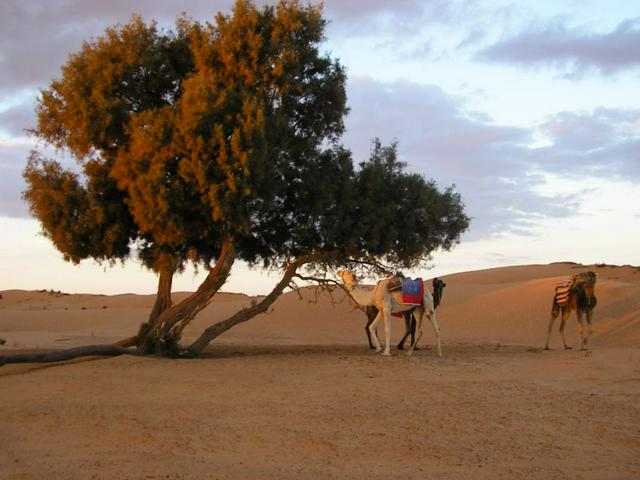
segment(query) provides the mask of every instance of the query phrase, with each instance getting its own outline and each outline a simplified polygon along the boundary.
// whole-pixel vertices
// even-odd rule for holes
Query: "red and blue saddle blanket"
[[[422,304],[424,296],[424,283],[422,278],[411,279],[409,278],[404,278],[402,289],[402,300],[403,304],[418,305]]]

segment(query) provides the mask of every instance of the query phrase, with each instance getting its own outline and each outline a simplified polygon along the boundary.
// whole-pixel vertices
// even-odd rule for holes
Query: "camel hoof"
[[[415,350],[408,350],[406,354],[406,356],[412,356],[412,355],[414,351]]]
[[[390,352],[386,352],[386,351],[382,353],[382,356],[390,357],[391,355],[391,353]]]
[[[566,346],[566,345],[564,346],[565,350],[570,350],[573,348],[570,346]]]

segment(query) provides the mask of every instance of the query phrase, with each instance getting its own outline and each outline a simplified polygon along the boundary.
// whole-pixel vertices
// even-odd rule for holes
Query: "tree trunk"
[[[310,261],[312,257],[308,256],[297,259],[288,265],[282,278],[270,293],[261,302],[241,310],[226,320],[217,323],[207,328],[201,335],[187,350],[189,356],[197,356],[208,346],[211,341],[234,326],[247,321],[259,314],[267,311],[267,310],[283,292],[290,283],[299,268]]]
[[[151,313],[149,317],[149,322],[153,324],[162,313],[167,309],[171,307],[172,303],[171,293],[172,289],[172,282],[175,269],[171,268],[161,268],[159,272],[159,276],[157,293],[154,305]]]
[[[121,341],[116,344],[127,347],[138,346],[148,343],[146,338],[153,328],[161,314],[173,305],[171,296],[172,290],[172,280],[177,267],[173,257],[168,255],[163,255],[155,267],[158,272],[158,285],[156,297],[148,322],[142,324],[137,335]],[[140,350],[147,351],[151,348],[148,344],[146,347]]]
[[[150,324],[143,324],[138,337],[138,348],[144,353],[153,353],[171,356],[178,355],[180,351],[178,344],[182,330],[186,327],[197,314],[209,304],[213,297],[226,281],[237,255],[232,239],[228,239],[224,244],[215,266],[209,273],[203,282],[195,292],[184,300],[166,309]]]

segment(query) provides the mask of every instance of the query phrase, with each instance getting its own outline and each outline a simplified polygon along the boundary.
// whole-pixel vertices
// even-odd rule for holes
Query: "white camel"
[[[358,285],[355,275],[349,270],[341,270],[336,273],[342,279],[346,290],[354,301],[361,307],[374,306],[378,309],[378,314],[369,327],[377,353],[382,349],[376,333],[376,327],[380,319],[384,320],[386,342],[383,355],[390,356],[391,328],[391,314],[406,311],[415,307],[413,314],[416,320],[416,338],[406,355],[411,355],[416,347],[423,333],[423,317],[426,313],[433,326],[437,341],[438,356],[442,356],[441,346],[440,329],[435,313],[433,298],[427,287],[424,291],[422,304],[416,306],[412,304],[406,304],[402,302],[402,294],[400,290],[389,292],[387,288],[390,278],[379,281],[375,287],[370,287]]]

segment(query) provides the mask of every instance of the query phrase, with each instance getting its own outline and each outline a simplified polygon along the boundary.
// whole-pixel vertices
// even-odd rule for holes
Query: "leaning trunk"
[[[201,335],[187,350],[189,356],[197,356],[207,347],[212,340],[236,325],[247,321],[259,314],[266,312],[268,309],[290,284],[298,268],[311,260],[311,257],[302,257],[293,262],[288,265],[282,278],[270,293],[259,303],[254,304],[250,307],[241,310],[229,318],[221,322],[215,324],[207,328]]]
[[[180,354],[179,343],[182,330],[187,326],[196,315],[208,305],[214,296],[226,281],[237,254],[232,240],[227,240],[223,246],[219,257],[216,263],[196,292],[177,304],[166,309],[156,317],[153,321],[143,325],[138,335],[138,348],[143,352],[171,356]]]

